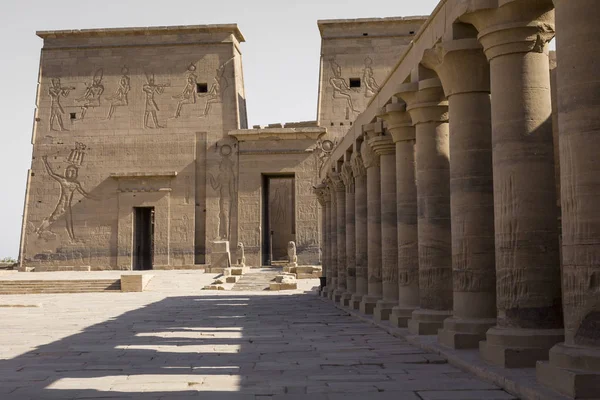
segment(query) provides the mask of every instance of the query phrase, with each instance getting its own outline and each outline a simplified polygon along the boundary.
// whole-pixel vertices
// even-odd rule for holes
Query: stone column
[[[397,327],[406,327],[413,311],[419,307],[419,288],[418,269],[419,265],[418,248],[417,203],[417,191],[415,173],[415,129],[406,108],[406,103],[391,103],[386,106],[386,114],[382,116],[387,123],[387,128],[390,133],[395,144],[396,158],[396,193],[398,249],[398,275],[399,295],[398,306],[393,307],[390,322]]]
[[[327,183],[330,203],[331,205],[328,211],[329,226],[328,235],[330,243],[329,248],[329,258],[330,264],[328,269],[330,273],[330,278],[328,277],[327,291],[327,296],[329,299],[333,299],[334,292],[337,287],[337,210],[336,197],[333,183],[328,173]]]
[[[378,301],[373,313],[375,321],[388,320],[394,306],[398,306],[398,244],[396,202],[396,168],[395,145],[389,133],[384,135],[373,137],[368,143],[380,160],[381,217],[381,239],[382,299]]]
[[[496,9],[480,11],[460,17],[476,27],[490,65],[491,92],[495,229],[497,296],[497,325],[487,332],[487,340],[480,343],[480,353],[487,362],[506,367],[534,367],[537,360],[547,360],[550,347],[563,340],[557,213],[551,113],[551,97],[547,41],[554,36],[554,14],[552,0],[517,0]]]
[[[557,33],[557,61],[559,140],[561,166],[562,242],[563,271],[562,277],[565,341],[550,349],[550,363],[538,363],[537,374],[540,382],[574,398],[600,398],[600,208],[600,161],[597,154],[600,144],[600,82],[598,78],[600,39],[600,8],[595,0],[581,0],[577,1],[555,0]]]
[[[346,292],[346,217],[346,198],[345,187],[340,172],[331,172],[330,176],[335,193],[336,201],[336,225],[337,247],[337,264],[336,262],[337,272],[336,288],[334,291],[334,295],[333,299],[336,303],[340,302],[342,294]]]
[[[351,164],[348,159],[341,167],[341,175],[345,188],[346,203],[345,214],[345,224],[346,228],[345,235],[346,242],[345,246],[346,264],[346,291],[342,294],[341,303],[344,306],[350,306],[351,299],[356,290],[356,262],[355,264],[356,250],[355,221],[355,183]]]
[[[408,327],[411,333],[421,335],[436,335],[444,320],[452,314],[452,271],[449,176],[449,139],[448,104],[443,92],[440,80],[436,78],[402,85],[397,90],[397,95],[407,103],[407,109],[415,126],[416,136],[416,167],[418,214],[419,278],[420,308],[414,311],[408,323]]]
[[[444,329],[439,332],[439,341],[444,345],[457,349],[478,348],[480,340],[485,340],[487,330],[496,324],[496,315],[494,215],[490,87],[490,74],[489,65],[478,39],[460,39],[441,43],[434,48],[426,51],[422,62],[425,66],[436,71],[443,85],[449,104],[450,142],[450,175],[452,235],[453,299],[453,317],[444,320]]]
[[[368,249],[367,198],[367,181],[366,170],[360,152],[360,147],[355,146],[355,151],[352,153],[351,162],[355,184],[355,243],[356,289],[351,299],[351,308],[357,310],[360,308],[360,304],[362,297],[368,293],[368,283],[367,279],[368,273],[368,260],[367,253]],[[360,146],[366,145],[363,141]]]
[[[320,184],[316,186],[313,189],[321,208],[321,256],[322,276],[327,277],[327,268],[329,264],[327,246],[327,221],[326,198],[328,195],[327,186],[324,184]],[[324,288],[321,294],[326,293],[326,288]]]
[[[361,146],[361,154],[367,173],[367,201],[368,241],[367,245],[368,263],[368,293],[362,297],[359,309],[363,314],[372,314],[377,302],[382,296],[382,279],[381,262],[382,258],[381,247],[381,192],[380,177],[379,158],[367,143],[363,142]],[[365,139],[367,141],[382,131],[381,123],[373,123],[364,126],[362,131],[366,132]]]

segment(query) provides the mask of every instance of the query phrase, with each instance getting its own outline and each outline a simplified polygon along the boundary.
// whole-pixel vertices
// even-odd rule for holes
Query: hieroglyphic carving
[[[288,244],[287,250],[288,258],[288,266],[297,266],[297,262],[296,245],[294,241],[290,241]]]
[[[104,91],[104,87],[102,83],[103,75],[103,69],[101,68],[95,72],[91,82],[89,85],[86,82],[86,89],[82,97],[76,99],[76,103],[77,102],[81,103],[81,121],[85,118],[88,108],[94,108],[100,106],[101,96]]]
[[[351,163],[347,161],[342,165],[341,172],[341,177],[344,183],[346,190],[347,193],[354,193],[355,189],[355,181],[352,168]]]
[[[205,108],[203,112],[199,117],[206,117],[209,113],[211,109],[213,104],[222,102],[222,94],[229,85],[227,78],[225,76],[226,65],[235,59],[232,56],[229,60],[222,64],[217,68],[215,77],[213,78],[213,82],[210,88],[206,94],[199,95],[202,97],[207,97]]]
[[[78,180],[78,172],[83,162],[86,148],[84,144],[77,142],[76,147],[72,149],[66,161],[69,165],[65,169],[64,175],[55,173],[48,161],[48,155],[42,157],[45,168],[50,177],[57,181],[60,186],[60,197],[54,210],[51,215],[43,220],[40,226],[36,229],[36,233],[43,239],[53,239],[56,235],[49,229],[50,225],[64,215],[65,219],[67,232],[72,243],[77,242],[73,227],[72,212],[72,203],[75,192],[78,192],[85,197],[91,199],[96,199],[96,197],[91,195],[84,190],[81,184]]]
[[[485,270],[461,269],[453,269],[453,290],[456,292],[491,292],[495,291],[495,277]]]
[[[130,81],[129,73],[129,69],[125,66],[121,69],[122,75],[119,80],[118,87],[114,95],[106,99],[110,101],[110,106],[108,114],[106,119],[111,119],[117,107],[128,106],[128,94],[131,88]]]
[[[184,88],[180,94],[172,97],[174,99],[178,100],[178,103],[174,118],[179,118],[183,105],[194,104],[196,103],[197,83],[197,76],[195,73],[197,67],[193,64],[189,64],[186,75],[186,84]]]
[[[315,144],[314,149],[314,153],[317,158],[318,166],[319,170],[325,162],[325,160],[329,157],[333,150],[335,146],[334,142],[330,140],[324,140],[319,138]]]
[[[374,74],[372,67],[373,60],[369,57],[366,57],[364,61],[365,63],[365,67],[363,70],[363,82],[365,86],[365,97],[369,98],[375,95],[379,91],[380,87],[375,79]]]
[[[219,214],[218,237],[220,239],[228,240],[230,237],[230,223],[232,212],[232,205],[236,191],[236,182],[234,170],[234,163],[231,159],[232,149],[230,145],[224,145],[219,149],[222,159],[219,165],[219,173],[216,179],[213,175],[209,174],[209,177],[212,188],[219,193]]]
[[[352,112],[356,113],[361,111],[354,108],[351,93],[352,91],[357,92],[360,90],[357,88],[351,88],[346,81],[342,76],[342,70],[339,64],[333,59],[329,61],[333,74],[333,76],[328,80],[333,89],[333,99],[337,99],[340,98],[345,100],[347,104],[346,114],[349,119],[349,113]]]
[[[145,110],[143,124],[144,128],[165,128],[159,124],[158,119],[157,112],[160,110],[155,100],[155,94],[163,94],[165,88],[170,86],[170,83],[164,84],[156,84],[154,74],[150,75],[146,74],[147,83],[143,85],[142,89],[145,95]],[[151,116],[154,124],[154,126],[150,126],[148,122],[149,116]]]
[[[287,186],[286,181],[282,181],[280,184],[274,185],[274,189],[273,196],[269,205],[271,212],[272,219],[272,223],[283,224],[287,222],[288,211],[289,211],[287,206],[290,198],[291,197]]]
[[[71,91],[76,89],[72,86],[62,86],[61,83],[60,78],[52,78],[51,81],[51,85],[49,89],[49,95],[51,99],[51,106],[49,123],[50,127],[50,130],[57,131],[54,127],[55,120],[58,124],[60,131],[69,131],[63,126],[62,114],[64,114],[64,111],[60,103],[60,97],[67,97]]]

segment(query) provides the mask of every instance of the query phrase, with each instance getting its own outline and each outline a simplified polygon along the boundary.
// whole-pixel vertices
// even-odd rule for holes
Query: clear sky
[[[17,259],[27,172],[31,162],[31,136],[40,50],[43,41],[34,34],[38,30],[49,30],[141,26],[237,23],[247,40],[242,46],[249,125],[316,119],[320,40],[316,20],[326,19],[429,15],[439,0],[381,0],[371,4],[363,0],[305,0],[297,3],[284,0],[229,0],[225,1],[153,0],[105,0],[101,2],[85,0],[3,0],[0,15],[0,48],[2,52],[0,67],[0,78],[7,89],[0,100],[2,143],[0,147],[0,205],[0,258],[11,256]]]

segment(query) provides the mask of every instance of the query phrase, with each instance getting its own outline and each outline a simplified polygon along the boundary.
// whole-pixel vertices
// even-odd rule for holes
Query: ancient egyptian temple
[[[191,268],[223,262],[220,255],[231,253],[232,261],[243,251],[247,266],[257,267],[286,260],[288,243],[295,242],[298,265],[322,265],[325,286],[321,294],[337,303],[410,331],[411,335],[436,335],[439,345],[458,350],[468,349],[489,364],[503,369],[537,367],[537,382],[572,398],[600,398],[600,155],[600,5],[594,0],[442,0],[430,16],[318,21],[321,49],[317,120],[248,127],[241,50],[244,38],[236,25],[215,25],[37,32],[43,40],[33,138],[33,159],[27,185],[20,260],[22,269],[123,270]],[[548,46],[556,35],[556,54]]]

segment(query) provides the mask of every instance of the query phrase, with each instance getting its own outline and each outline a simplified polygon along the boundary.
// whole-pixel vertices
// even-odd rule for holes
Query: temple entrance
[[[133,266],[133,270],[149,270],[153,268],[154,238],[154,207],[134,207],[134,233]]]
[[[287,246],[290,241],[295,241],[295,180],[294,175],[263,175],[263,209],[262,224],[263,228],[262,243],[263,265],[270,265],[274,262],[287,260]]]

